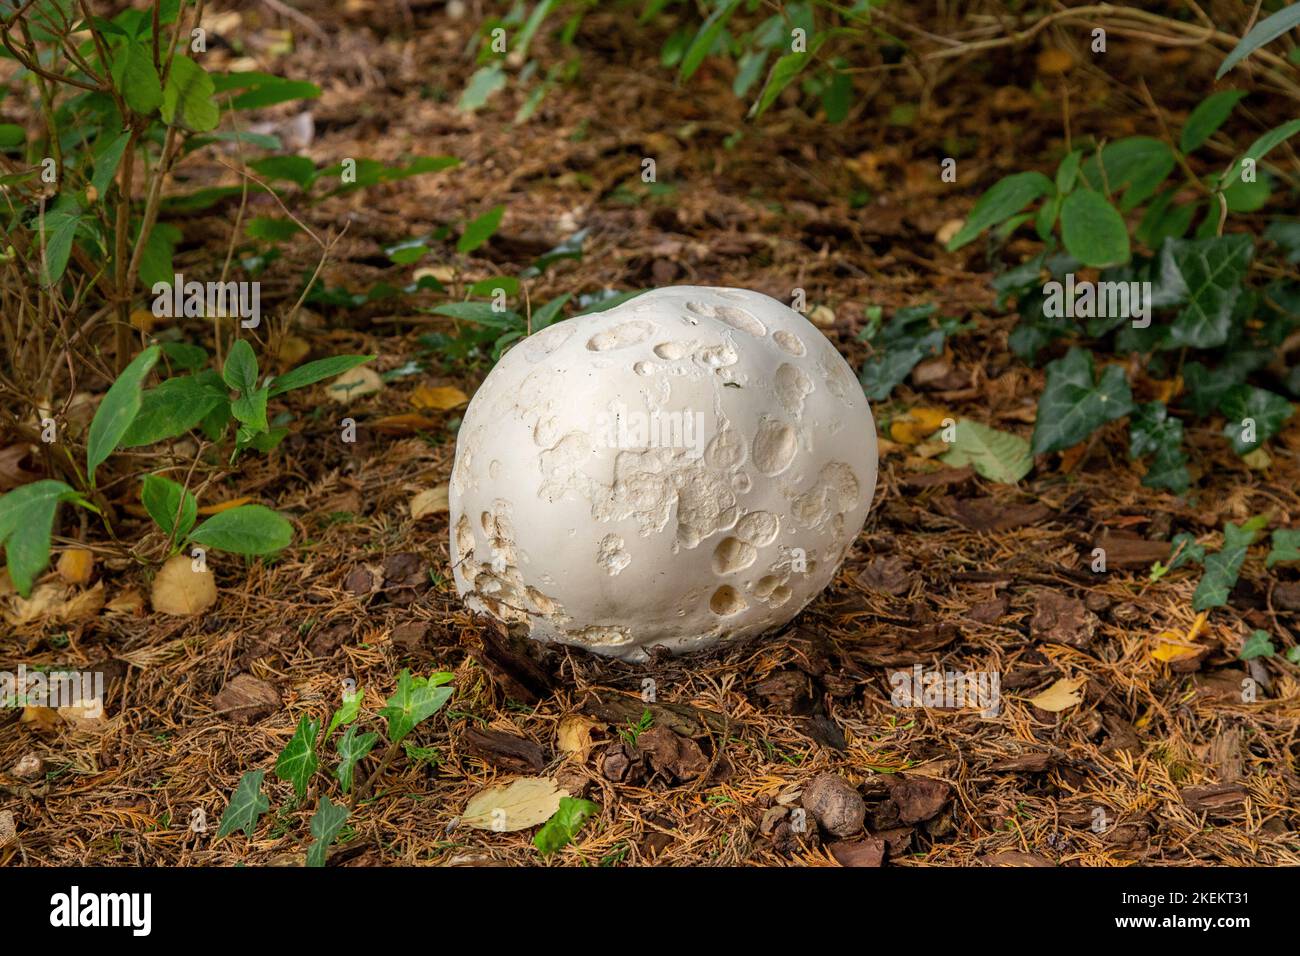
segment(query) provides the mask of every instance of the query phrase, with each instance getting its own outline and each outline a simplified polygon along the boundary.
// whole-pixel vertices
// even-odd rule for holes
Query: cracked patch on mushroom
[[[598,650],[610,647],[617,647],[629,644],[633,638],[629,628],[618,626],[593,625],[576,630],[571,630],[564,632],[568,642]]]
[[[470,608],[508,622],[523,622],[534,639],[574,644],[627,660],[644,660],[654,644],[680,653],[781,628],[828,583],[865,521],[876,479],[875,431],[869,408],[848,365],[809,320],[771,298],[742,290],[681,287],[652,291],[613,309],[560,322],[506,352],[475,394],[463,418],[449,490],[453,565],[456,589]],[[699,422],[699,428],[660,430],[656,439],[638,427],[604,429],[596,418],[623,424],[659,415],[658,421]]]
[[[802,342],[797,335],[784,329],[779,329],[773,333],[772,338],[779,348],[792,356],[801,357],[806,354],[806,350]]]
[[[798,447],[798,440],[796,430],[785,423],[775,419],[765,418],[759,425],[753,441],[752,458],[757,469],[766,476],[773,477],[780,474],[787,469],[794,460]]]
[[[736,537],[726,537],[719,542],[714,551],[713,564],[713,571],[720,576],[735,573],[753,565],[757,559],[757,549],[751,544]]]
[[[782,406],[795,421],[799,421],[802,416],[806,397],[813,392],[814,386],[811,380],[801,369],[790,363],[783,363],[777,370],[774,378],[776,395]]]
[[[853,509],[860,494],[859,484],[851,468],[845,463],[836,461],[825,464],[812,487],[792,500],[792,512],[801,525],[807,528],[819,528],[835,517]]]
[[[717,615],[726,617],[741,613],[748,606],[738,591],[730,585],[724,585],[716,590],[711,597],[709,604],[711,610]]]
[[[663,360],[674,361],[679,360],[690,354],[690,348],[682,342],[674,341],[668,341],[657,344],[653,350],[656,356]]]
[[[654,327],[648,322],[632,320],[602,331],[591,337],[587,343],[587,350],[599,352],[625,348],[635,345],[650,337]]]
[[[755,511],[745,514],[739,521],[736,528],[736,536],[748,543],[757,547],[763,547],[772,543],[776,538],[779,531],[780,521],[778,515],[764,511]]]
[[[601,540],[597,556],[597,563],[611,576],[617,575],[631,563],[631,556],[624,548],[624,541],[620,536],[613,534],[608,534]]]
[[[764,337],[767,333],[767,329],[761,322],[745,309],[733,306],[722,305],[715,308],[716,317],[731,327],[756,337]]]
[[[776,575],[766,575],[755,584],[754,593],[757,598],[773,608],[780,607],[789,601],[793,594],[792,589],[785,584],[785,579]]]
[[[856,403],[856,397],[862,394],[861,388],[856,378],[837,351],[828,345],[823,351],[818,362],[818,369],[831,393],[837,398],[852,408]],[[865,405],[865,396],[862,401]]]

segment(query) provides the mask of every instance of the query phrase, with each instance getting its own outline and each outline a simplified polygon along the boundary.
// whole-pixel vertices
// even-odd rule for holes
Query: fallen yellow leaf
[[[1201,651],[1201,647],[1193,643],[1203,630],[1208,619],[1208,611],[1202,611],[1193,622],[1185,636],[1174,630],[1163,631],[1156,635],[1156,647],[1150,652],[1153,658],[1166,663],[1193,658]]]
[[[1036,58],[1036,65],[1039,73],[1046,76],[1059,75],[1066,73],[1074,66],[1074,60],[1070,53],[1062,49],[1049,47],[1042,50]]]
[[[287,366],[294,366],[303,360],[310,353],[310,346],[307,341],[300,337],[291,335],[284,338],[280,343],[277,356],[282,363]]]
[[[927,439],[941,428],[945,420],[953,417],[946,409],[932,407],[919,407],[910,410],[892,421],[889,435],[894,441],[912,445],[918,444]]]
[[[557,731],[557,744],[560,750],[566,753],[584,755],[593,746],[592,731],[597,728],[606,726],[597,722],[578,715],[570,715],[562,718]]]
[[[470,798],[460,819],[462,824],[473,828],[501,832],[511,832],[531,827],[546,822],[559,808],[561,799],[569,794],[560,789],[556,780],[548,777],[515,778],[509,785],[489,787]]]
[[[217,602],[217,590],[211,570],[195,571],[190,555],[178,554],[167,560],[154,578],[151,594],[151,602],[156,612],[176,616],[189,616],[201,613]]]
[[[1167,404],[1183,392],[1183,380],[1181,376],[1177,376],[1171,379],[1161,380],[1153,380],[1152,384],[1156,386],[1155,399],[1160,402]]]
[[[378,392],[383,388],[384,384],[379,374],[367,366],[358,366],[336,377],[327,387],[327,393],[332,400],[343,404],[347,404],[358,398]]]
[[[449,485],[444,483],[438,486],[420,492],[412,498],[409,505],[412,518],[417,520],[425,516],[449,511]]]
[[[92,552],[86,549],[74,548],[62,552],[57,563],[57,571],[60,577],[69,584],[82,585],[88,583],[93,572],[94,560]]]
[[[455,386],[421,386],[414,391],[410,400],[411,405],[418,409],[449,410],[465,404],[469,401],[467,394]]]
[[[1194,646],[1189,646],[1182,642],[1180,636],[1177,632],[1167,631],[1157,635],[1157,646],[1151,652],[1151,657],[1162,662],[1166,663],[1193,658],[1199,653],[1199,649]]]
[[[1029,703],[1042,710],[1054,713],[1064,711],[1081,703],[1083,699],[1077,692],[1088,682],[1086,677],[1078,678],[1062,678],[1038,695],[1029,699]]]
[[[151,331],[156,323],[156,318],[151,310],[143,309],[135,309],[130,313],[129,320],[130,324],[138,330],[147,334]]]

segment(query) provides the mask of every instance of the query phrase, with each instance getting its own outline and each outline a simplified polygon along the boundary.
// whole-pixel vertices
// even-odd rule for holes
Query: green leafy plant
[[[845,4],[816,0],[767,6],[741,0],[716,0],[691,6],[673,0],[648,0],[639,17],[640,25],[662,22],[670,31],[660,50],[660,65],[674,72],[679,82],[690,82],[710,59],[734,63],[733,95],[750,102],[749,117],[760,118],[788,88],[798,89],[800,100],[821,111],[827,123],[845,122],[858,96],[852,81],[851,57],[865,45],[874,45],[881,31],[871,20],[871,12],[882,0],[866,0]],[[457,104],[463,112],[478,111],[513,80],[527,95],[515,115],[516,124],[531,120],[547,93],[560,84],[576,81],[583,67],[574,42],[586,16],[597,5],[584,1],[539,0],[532,5],[514,4],[506,15],[485,18],[480,28],[479,67],[470,78]],[[567,54],[564,60],[544,69],[534,50],[535,40],[543,31],[556,35]]]
[[[1013,434],[993,429],[974,421],[962,418],[954,423],[952,439],[947,452],[939,457],[946,464],[952,467],[971,466],[980,475],[990,480],[1006,484],[1015,484],[1027,475],[1034,465],[1028,442]]]
[[[589,818],[599,812],[599,806],[591,801],[566,796],[561,799],[559,807],[555,813],[536,833],[533,840],[535,846],[543,856],[557,852],[572,841],[578,832]]]
[[[1193,488],[1183,441],[1185,417],[1224,416],[1223,434],[1240,456],[1259,451],[1295,412],[1291,399],[1275,390],[1279,381],[1256,382],[1275,350],[1300,323],[1300,283],[1266,264],[1266,257],[1290,254],[1286,243],[1223,230],[1230,214],[1261,210],[1287,173],[1264,167],[1269,152],[1300,130],[1300,120],[1288,122],[1259,136],[1220,171],[1195,174],[1192,155],[1218,134],[1246,93],[1229,89],[1207,97],[1189,116],[1176,143],[1148,136],[1132,136],[1091,148],[1077,147],[1060,159],[1054,179],[1033,170],[1006,176],[982,195],[948,246],[955,251],[987,232],[996,244],[1023,226],[1032,228],[1044,246],[1038,255],[994,279],[1000,303],[1013,302],[1021,318],[1008,343],[1026,362],[1065,339],[1070,348],[1046,364],[1047,384],[1039,403],[1032,445],[1036,454],[1060,451],[1082,442],[1108,423],[1128,417],[1130,457],[1145,462],[1144,484],[1182,494]],[[1137,367],[1172,378],[1179,402],[1134,402],[1129,378]],[[1092,354],[1110,351],[1133,358],[1122,364],[1104,364],[1099,374]],[[1075,273],[1100,269],[1086,290],[1075,291]],[[1300,397],[1300,374],[1279,383],[1293,397]],[[872,366],[871,378],[887,360],[906,365],[913,356],[900,354]],[[1286,240],[1285,228],[1271,234]]]
[[[322,734],[322,721],[305,712],[300,718],[294,733],[277,758],[274,767],[275,777],[292,788],[292,797],[286,809],[308,804],[317,796],[316,807],[308,827],[313,838],[306,855],[306,866],[324,867],[328,851],[342,832],[347,820],[391,763],[410,733],[440,710],[453,695],[451,672],[441,672],[417,678],[406,668],[399,675],[398,686],[383,708],[372,714],[364,713],[364,693],[359,687],[345,691],[341,705],[334,710]],[[242,775],[223,813],[217,835],[223,838],[241,829],[251,838],[262,815],[270,810],[270,798],[261,792],[266,770],[249,770]],[[378,731],[359,732],[362,724],[379,724],[382,717],[388,745],[370,774],[358,783],[357,770],[381,739]],[[571,827],[565,831],[558,823],[548,838],[558,849],[586,818],[571,810]],[[336,762],[332,774],[323,765],[324,751],[333,740]],[[339,803],[331,799],[330,792],[343,799]]]
[[[937,306],[929,304],[898,309],[888,322],[882,326],[873,322],[859,337],[871,346],[874,353],[862,366],[859,377],[867,397],[874,401],[884,401],[895,387],[903,382],[920,361],[942,352],[944,342],[948,337],[968,327],[955,318],[947,317],[936,318]]]
[[[267,452],[288,433],[283,425],[272,427],[267,421],[267,402],[274,397],[339,374],[370,360],[373,356],[338,356],[310,362],[262,382],[251,346],[243,339],[235,341],[220,374],[210,369],[171,377],[149,390],[143,383],[167,351],[166,346],[151,345],[130,362],[102,399],[88,429],[85,476],[67,456],[79,490],[59,480],[38,481],[0,496],[0,539],[14,585],[26,597],[37,575],[48,565],[52,531],[59,504],[70,503],[104,515],[94,502],[97,470],[117,448],[141,446],[179,437],[198,427],[210,441],[220,440],[232,420],[239,422],[230,460],[248,447]],[[139,496],[145,509],[168,538],[170,554],[188,543],[241,555],[269,555],[289,545],[293,528],[286,519],[264,505],[246,504],[222,511],[196,526],[198,507],[196,497],[180,484],[162,475],[145,475]],[[176,353],[191,369],[206,362],[206,352],[194,345]]]
[[[629,722],[628,727],[619,730],[620,737],[631,746],[636,746],[639,736],[653,726],[654,720],[653,712],[646,708],[636,723]]]
[[[125,9],[110,19],[94,15],[87,4],[46,2],[0,5],[0,55],[17,63],[17,77],[44,122],[43,135],[27,138],[27,131],[17,126],[0,139],[8,155],[0,179],[6,193],[6,228],[9,250],[0,265],[31,315],[50,316],[78,307],[91,316],[87,334],[111,324],[118,370],[123,370],[134,347],[130,305],[140,288],[173,278],[172,256],[184,228],[162,218],[173,200],[161,187],[187,155],[216,142],[236,142],[241,148],[282,149],[278,138],[217,130],[225,116],[285,101],[320,96],[316,86],[259,73],[210,74],[200,63],[205,42],[195,37],[200,7],[191,0],[154,0],[149,10]],[[15,373],[26,383],[46,381],[53,370],[41,361],[38,350],[24,348],[14,358]],[[227,188],[211,196],[239,196],[248,186]]]

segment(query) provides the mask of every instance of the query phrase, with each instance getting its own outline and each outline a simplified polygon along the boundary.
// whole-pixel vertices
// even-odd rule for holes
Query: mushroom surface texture
[[[532,638],[578,645],[602,654],[643,661],[654,644],[682,653],[774,630],[789,621],[828,584],[863,526],[874,492],[878,462],[874,420],[856,376],[832,344],[803,316],[770,297],[746,290],[683,286],[650,291],[606,311],[558,322],[522,340],[503,356],[474,396],[460,426],[449,492],[452,561],[456,588],[468,606],[506,623],[526,624]]]

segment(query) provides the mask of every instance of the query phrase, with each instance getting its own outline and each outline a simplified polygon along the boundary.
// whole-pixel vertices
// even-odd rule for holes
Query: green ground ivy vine
[[[1296,181],[1264,162],[1272,151],[1300,130],[1297,119],[1261,134],[1221,170],[1197,176],[1189,160],[1217,133],[1246,93],[1227,89],[1210,95],[1191,112],[1175,145],[1150,136],[1131,136],[1101,146],[1073,149],[1060,160],[1053,178],[1032,170],[1007,176],[982,195],[948,248],[959,249],[985,233],[996,246],[1022,226],[1032,227],[1044,246],[1035,257],[998,275],[994,281],[1000,305],[1014,305],[1021,319],[1008,340],[1013,351],[1031,364],[1063,339],[1069,348],[1048,363],[1031,446],[1036,455],[1062,450],[1086,440],[1105,424],[1128,417],[1129,456],[1144,463],[1144,485],[1183,494],[1193,485],[1184,446],[1184,421],[1222,415],[1224,439],[1252,464],[1268,464],[1264,446],[1294,413],[1292,399],[1300,397],[1300,367],[1279,371],[1273,361],[1279,347],[1300,324],[1300,286],[1290,265],[1300,258],[1300,226],[1283,218],[1273,221],[1260,237],[1225,230],[1233,214],[1257,212],[1281,189],[1294,194]],[[1172,380],[1171,401],[1136,402],[1128,371],[1140,365],[1151,378]],[[912,332],[902,350],[932,343]],[[908,373],[901,366],[888,376],[891,386]],[[1095,360],[1108,352],[1124,359],[1123,364]],[[864,369],[864,384],[881,377]],[[878,358],[871,361],[888,368],[892,359]]]
[[[342,701],[325,726],[308,713],[302,715],[292,736],[273,765],[276,778],[292,787],[292,795],[282,810],[282,816],[319,794],[309,828],[312,839],[306,853],[306,866],[324,867],[329,847],[340,837],[352,810],[368,795],[374,782],[392,762],[406,738],[419,725],[443,708],[453,693],[451,672],[439,672],[426,677],[414,677],[408,669],[401,671],[396,691],[375,714],[363,713],[364,691],[352,685],[345,690]],[[251,838],[271,802],[262,791],[266,770],[245,771],[230,798],[219,825],[218,839],[241,830]],[[357,766],[380,742],[380,731],[360,729],[383,718],[383,732],[388,744],[372,774],[359,782],[356,776]],[[322,771],[322,754],[332,741],[335,763],[331,774]],[[340,801],[331,800],[330,790]]]

